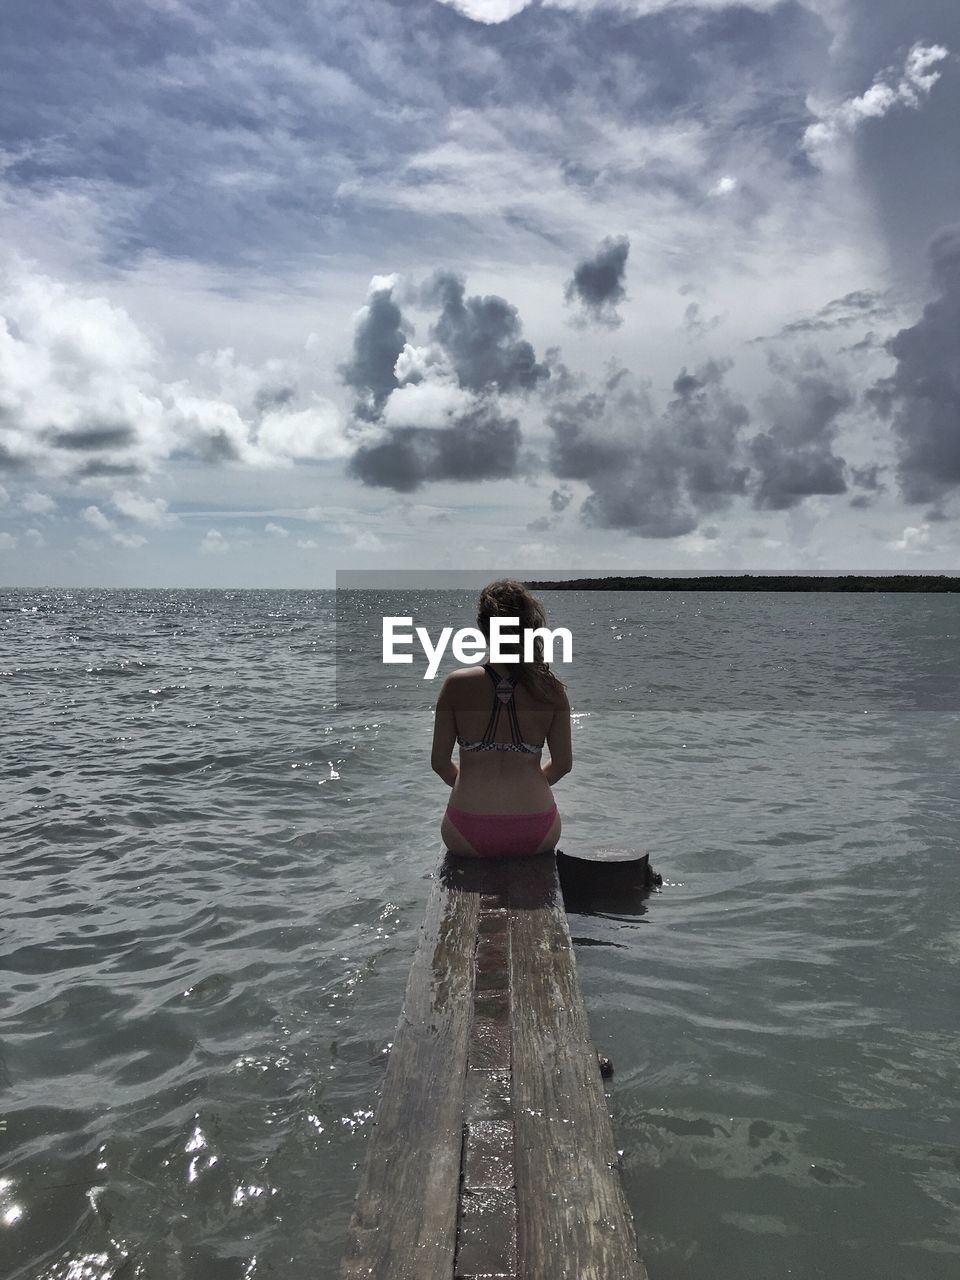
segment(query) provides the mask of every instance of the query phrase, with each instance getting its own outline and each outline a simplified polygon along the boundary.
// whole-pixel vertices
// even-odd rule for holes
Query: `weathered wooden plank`
[[[478,921],[472,1020],[469,1039],[463,1157],[454,1280],[476,1277],[516,1280],[517,1252],[517,1211],[513,1151],[513,1123],[509,1083],[512,1070],[509,983],[509,917],[505,908],[506,892],[498,871],[487,862],[481,870],[482,897]],[[502,1107],[501,1119],[479,1118],[477,1102],[481,1091],[486,1095],[485,1114],[490,1115],[489,1101],[498,1099]]]
[[[479,902],[479,869],[447,858],[429,900],[420,942],[408,982],[403,1012],[391,1052],[341,1268],[343,1280],[452,1280],[463,1138],[465,1078],[469,1040]]]
[[[508,907],[511,957],[512,1093],[515,1130],[514,1159],[518,1213],[518,1276],[523,1280],[643,1280],[647,1275],[638,1255],[631,1217],[621,1186],[613,1137],[596,1055],[590,1037],[553,856],[545,855],[514,866],[510,878]]]
[[[553,854],[529,859],[498,859],[481,863],[447,856],[431,898],[384,1084],[341,1272],[342,1280],[491,1280],[645,1280],[619,1178],[609,1116],[577,978]]]

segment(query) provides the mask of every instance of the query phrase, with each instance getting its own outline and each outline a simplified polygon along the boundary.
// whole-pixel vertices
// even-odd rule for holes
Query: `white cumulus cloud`
[[[164,409],[149,367],[155,356],[150,344],[127,313],[101,297],[82,297],[54,279],[22,268],[0,274],[0,446],[19,464],[49,475],[91,474],[91,465],[112,465],[123,455],[139,467],[166,450],[163,427]]]
[[[474,394],[459,385],[456,374],[442,349],[435,346],[417,347],[407,342],[396,361],[393,372],[401,385],[392,392],[385,403],[382,414],[383,424],[389,428],[416,427],[435,429],[446,427],[458,417],[476,407],[477,399]]]
[[[345,437],[340,412],[332,402],[318,398],[315,404],[303,410],[269,412],[262,418],[256,438],[256,442],[265,461],[330,460],[345,457],[352,449]]]
[[[111,520],[95,505],[90,505],[80,512],[82,518],[98,531],[105,532],[110,532],[113,527]]]
[[[40,515],[47,515],[56,510],[56,503],[49,495],[34,491],[29,491],[21,497],[20,504],[23,509],[31,514]]]
[[[142,494],[127,490],[116,490],[111,497],[111,504],[119,513],[134,521],[155,528],[164,528],[178,523],[177,517],[168,511],[168,502],[161,498],[152,499]]]
[[[230,545],[228,541],[218,529],[210,528],[200,543],[200,551],[204,554],[223,554],[230,550]]]
[[[133,550],[145,545],[147,539],[141,535],[129,532],[119,527],[95,505],[90,505],[81,511],[80,516],[96,530],[106,535],[117,545]]]
[[[773,10],[781,0],[539,0],[543,7],[573,11],[607,7],[642,16],[674,8],[717,10],[732,8],[747,8],[763,12]],[[506,22],[532,5],[535,0],[438,0],[443,4],[453,8],[474,21],[489,25]]]
[[[262,469],[290,466],[295,461],[341,458],[349,452],[339,412],[332,403],[317,396],[307,409],[294,406],[293,369],[275,359],[255,368],[241,364],[230,349],[196,354],[186,376],[171,380],[164,372],[165,353],[154,346],[127,311],[103,297],[92,297],[25,266],[16,265],[0,273],[0,454],[29,474],[67,480],[101,480],[118,474],[151,475],[167,459],[187,452],[209,463],[225,462]],[[123,513],[145,524],[167,523],[159,507],[150,514],[140,502],[138,515],[132,509]],[[27,507],[32,514],[47,514],[54,508]],[[40,493],[31,500],[42,504],[50,500]]]
[[[950,54],[945,46],[917,43],[910,49],[900,77],[880,76],[865,93],[836,104],[821,103],[811,99],[806,105],[819,119],[805,129],[803,145],[812,161],[821,167],[828,167],[843,141],[854,134],[864,120],[881,118],[897,107],[918,109],[943,74],[937,68]]]
[[[475,397],[451,381],[438,380],[404,385],[393,392],[386,403],[383,412],[383,423],[390,428],[416,426],[427,428],[441,428],[450,424],[454,419],[468,411],[475,404]]]
[[[440,2],[454,8],[467,17],[479,23],[494,24],[505,22],[528,7],[532,0],[440,0]]]
[[[919,525],[905,527],[899,538],[890,541],[888,545],[896,551],[914,554],[920,554],[937,549],[933,543],[931,526],[924,522]]]

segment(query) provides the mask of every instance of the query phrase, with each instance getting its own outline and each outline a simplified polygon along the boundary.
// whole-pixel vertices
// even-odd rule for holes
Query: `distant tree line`
[[[706,576],[670,577],[645,575],[559,580],[529,580],[526,584],[530,589],[541,590],[671,591],[834,592],[879,592],[960,593],[960,576],[912,574],[868,575],[831,575],[725,574]]]

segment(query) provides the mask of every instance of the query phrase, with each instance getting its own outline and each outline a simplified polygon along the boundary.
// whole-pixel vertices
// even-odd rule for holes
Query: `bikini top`
[[[458,734],[457,741],[462,751],[476,752],[499,751],[538,754],[542,751],[543,744],[531,744],[523,740],[517,716],[513,693],[519,680],[516,676],[502,677],[486,662],[483,668],[495,686],[493,705],[484,735],[479,741],[469,742]],[[506,706],[513,740],[507,742],[495,741],[501,709]]]

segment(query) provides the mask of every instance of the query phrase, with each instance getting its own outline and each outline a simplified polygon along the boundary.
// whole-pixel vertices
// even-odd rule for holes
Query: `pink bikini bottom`
[[[468,813],[448,804],[446,813],[454,827],[472,847],[478,856],[532,855],[536,852],[557,818],[557,808],[555,803],[545,812],[509,815],[491,815]]]

